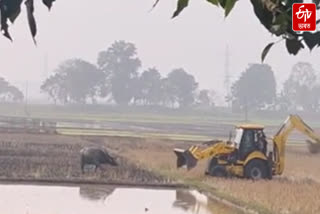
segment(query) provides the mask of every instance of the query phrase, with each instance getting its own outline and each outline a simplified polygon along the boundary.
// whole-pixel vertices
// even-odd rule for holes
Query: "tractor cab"
[[[240,125],[236,127],[235,132],[235,136],[233,142],[234,146],[238,152],[237,151],[239,160],[244,160],[248,155],[249,154],[254,151],[260,151],[265,154],[266,154],[267,147],[267,143],[264,132],[264,127],[260,125],[246,124],[244,125]]]

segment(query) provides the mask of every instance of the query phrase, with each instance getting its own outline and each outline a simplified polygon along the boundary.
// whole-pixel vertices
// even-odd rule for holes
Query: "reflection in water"
[[[181,208],[182,209],[186,212],[190,211],[194,214],[198,214],[203,212],[200,211],[204,208],[206,210],[207,205],[208,201],[206,197],[206,196],[203,195],[196,191],[185,190],[183,189],[179,189],[177,190],[176,191],[176,199],[173,204],[173,207]]]
[[[165,189],[122,188],[111,186],[83,186],[79,187],[69,186],[48,186],[26,185],[0,185],[0,213],[21,214],[78,214],[86,214],[90,213],[99,214],[105,214],[109,213],[116,214],[210,214],[214,213],[225,214],[235,213],[229,210],[227,210],[216,205],[210,208],[215,212],[211,212],[207,206],[207,197],[196,191]]]
[[[115,189],[115,187],[111,186],[103,186],[105,187],[97,186],[80,186],[79,190],[79,194],[82,198],[94,201],[105,201],[107,197],[113,193]]]

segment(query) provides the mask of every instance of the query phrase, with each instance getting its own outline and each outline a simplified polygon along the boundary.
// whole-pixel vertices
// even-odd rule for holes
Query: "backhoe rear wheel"
[[[245,170],[244,174],[246,178],[253,179],[253,180],[266,179],[268,178],[268,170],[266,161],[255,159],[253,160],[252,160],[245,166]]]

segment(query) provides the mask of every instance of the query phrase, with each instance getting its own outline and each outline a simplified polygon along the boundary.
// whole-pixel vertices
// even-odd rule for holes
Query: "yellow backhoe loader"
[[[177,168],[185,167],[189,170],[196,166],[198,160],[206,159],[210,159],[206,171],[207,175],[223,177],[228,176],[234,176],[255,179],[272,179],[272,175],[281,175],[283,172],[285,164],[285,152],[287,140],[290,133],[295,129],[306,135],[312,139],[312,141],[308,141],[312,152],[320,152],[320,136],[316,135],[312,129],[297,115],[290,115],[285,121],[277,133],[272,139],[272,145],[268,145],[266,137],[264,133],[264,127],[260,125],[253,125],[249,124],[237,126],[235,136],[233,140],[226,141],[214,141],[206,143],[206,148],[202,149],[198,146],[191,146],[188,150],[174,149],[174,151],[177,156]]]

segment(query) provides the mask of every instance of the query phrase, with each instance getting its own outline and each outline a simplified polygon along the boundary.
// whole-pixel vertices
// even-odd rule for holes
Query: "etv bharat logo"
[[[313,3],[294,3],[292,7],[292,29],[295,31],[315,31],[316,29],[316,5]]]

